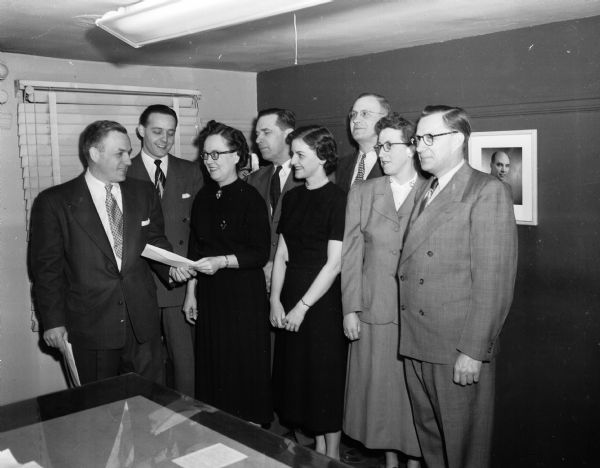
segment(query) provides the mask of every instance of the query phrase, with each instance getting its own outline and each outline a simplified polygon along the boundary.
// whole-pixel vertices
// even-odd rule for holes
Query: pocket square
[[[191,197],[192,196],[188,193],[183,193],[181,196],[182,199],[186,199]]]
[[[150,224],[150,220],[149,218],[145,220],[143,220],[141,221],[141,225],[142,227],[146,226]]]

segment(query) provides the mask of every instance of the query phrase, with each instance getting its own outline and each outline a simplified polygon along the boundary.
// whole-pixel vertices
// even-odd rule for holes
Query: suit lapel
[[[87,233],[94,243],[102,252],[107,257],[116,265],[116,260],[111,246],[86,183],[83,174],[76,181],[69,208],[74,218],[79,224],[82,229]]]
[[[168,157],[168,169],[165,187],[161,201],[161,207],[170,206],[177,202],[177,197],[180,196],[180,192],[179,188],[184,186],[183,176],[180,170],[179,162],[176,157],[169,154]]]
[[[134,251],[133,247],[135,243],[136,236],[141,226],[135,226],[135,221],[138,217],[135,216],[136,210],[136,204],[135,193],[131,191],[129,185],[125,183],[120,183],[123,209],[123,246],[122,250],[123,256],[122,260],[121,271],[124,271],[127,265],[129,258],[128,254]]]
[[[382,177],[376,181],[374,191],[373,210],[385,217],[398,224],[399,222],[398,214],[396,211],[392,191],[390,185],[389,177]]]
[[[139,154],[132,159],[132,164],[128,170],[128,175],[135,178],[143,180],[147,180],[153,183],[155,182],[151,179],[145,166],[140,152]]]
[[[466,187],[472,173],[470,166],[465,162],[463,166],[454,176],[450,181],[426,208],[418,218],[410,225],[403,249],[402,257],[400,263],[403,263],[437,228],[445,223],[454,216],[455,212],[461,207],[461,202]],[[423,190],[420,196],[415,202],[415,209],[420,204],[426,190]],[[413,211],[413,216],[417,215]],[[425,187],[430,186],[427,183]]]

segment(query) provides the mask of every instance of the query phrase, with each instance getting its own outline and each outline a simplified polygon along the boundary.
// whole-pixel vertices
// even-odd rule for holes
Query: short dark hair
[[[415,125],[411,122],[405,119],[395,112],[393,112],[387,116],[382,118],[376,123],[375,128],[376,134],[379,135],[382,130],[389,128],[401,131],[404,142],[409,142],[414,135],[415,131]]]
[[[468,143],[471,132],[471,127],[468,115],[465,110],[459,107],[455,107],[444,105],[428,105],[423,110],[419,119],[434,114],[442,114],[443,120],[447,127],[460,133],[464,136],[463,149],[463,155],[468,154]]]
[[[327,176],[337,168],[337,145],[333,136],[327,128],[316,125],[310,126],[304,126],[297,129],[290,133],[286,138],[286,144],[291,145],[292,141],[299,138],[311,148],[316,154],[319,159],[325,161],[323,167]]]
[[[167,115],[173,117],[175,120],[175,125],[178,126],[178,118],[176,112],[171,108],[165,105],[161,104],[155,104],[149,106],[144,110],[140,116],[139,120],[139,124],[145,127],[151,114],[155,113]]]
[[[244,168],[247,164],[249,157],[249,148],[246,140],[242,132],[239,130],[211,119],[201,131],[194,141],[194,145],[198,147],[198,157],[201,162],[201,154],[204,150],[204,143],[207,138],[212,135],[220,135],[225,141],[230,150],[235,150],[239,157],[239,160],[236,165],[237,170]]]
[[[391,114],[392,110],[391,106],[388,100],[383,96],[379,94],[370,92],[364,92],[366,93],[362,93],[353,101],[353,105],[358,99],[365,97],[372,97],[376,99],[384,110],[386,111],[386,114]]]
[[[259,111],[257,116],[257,120],[264,116],[271,115],[277,115],[276,125],[282,130],[290,129],[294,129],[296,125],[296,118],[294,112],[290,110],[278,108],[269,108]]]
[[[104,139],[110,132],[115,131],[127,135],[127,130],[118,122],[106,120],[98,120],[88,125],[81,134],[79,140],[79,146],[80,158],[86,168],[90,157],[90,148],[94,147],[102,149],[102,143]]]

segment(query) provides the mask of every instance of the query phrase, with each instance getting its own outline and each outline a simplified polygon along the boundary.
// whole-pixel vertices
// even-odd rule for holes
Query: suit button
[[[420,278],[422,279],[419,279],[419,283],[420,285],[424,284],[424,279]]]
[[[184,244],[184,240],[180,240],[179,243],[179,245],[183,245]]]
[[[276,246],[276,242],[272,242],[271,244],[272,246]]]
[[[124,323],[124,319],[122,319],[121,318],[120,323]]]
[[[183,223],[187,223],[189,220],[189,218],[185,217],[187,218],[183,218],[182,221]]]
[[[406,307],[403,303],[400,308],[401,308],[402,311],[406,310]]]
[[[395,232],[399,232],[400,229],[397,225],[394,229]]]
[[[419,310],[419,313],[422,317],[424,315],[424,311],[423,310]]]
[[[399,281],[404,281],[405,279],[404,275],[400,275],[399,279],[401,280]]]
[[[398,253],[398,251],[396,250],[391,250],[392,255],[397,255]]]
[[[119,300],[118,303],[118,305],[123,305],[123,300]]]
[[[431,257],[435,254],[431,251],[428,251],[427,254],[430,258]]]

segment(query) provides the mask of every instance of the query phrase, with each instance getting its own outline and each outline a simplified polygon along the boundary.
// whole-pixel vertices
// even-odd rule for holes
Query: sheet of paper
[[[81,385],[79,377],[77,368],[75,362],[71,343],[64,339],[64,350],[63,357],[65,362],[65,366],[68,372],[70,380],[75,387],[80,387]]]
[[[195,263],[190,260],[182,256],[173,253],[161,248],[154,246],[147,243],[141,255],[146,258],[168,265],[175,267],[184,267],[193,265]]]
[[[221,443],[218,443],[172,460],[172,462],[184,468],[222,468],[247,458],[244,454],[232,449]]]

